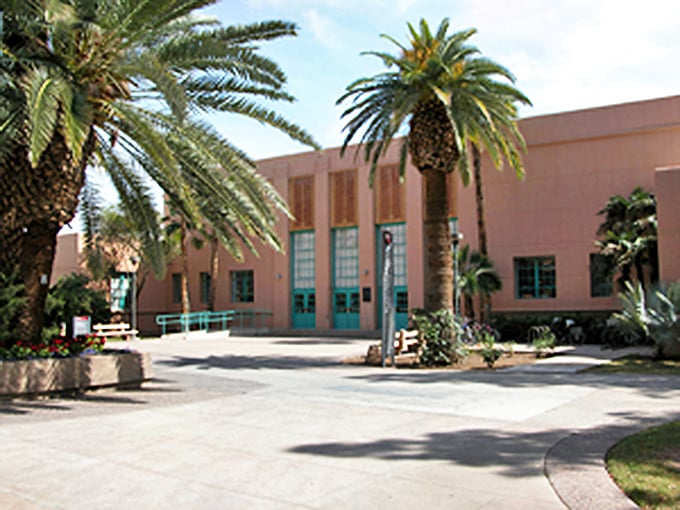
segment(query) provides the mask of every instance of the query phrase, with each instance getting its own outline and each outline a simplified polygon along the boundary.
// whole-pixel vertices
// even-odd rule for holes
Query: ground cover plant
[[[675,422],[647,430],[625,439],[613,447],[607,455],[607,468],[613,479],[630,498],[643,509],[667,510],[680,508],[680,422]]]

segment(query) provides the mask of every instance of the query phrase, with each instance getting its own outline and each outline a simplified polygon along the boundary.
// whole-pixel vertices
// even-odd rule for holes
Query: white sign
[[[89,335],[91,332],[91,316],[74,316],[73,319],[73,336],[75,337],[85,335]]]

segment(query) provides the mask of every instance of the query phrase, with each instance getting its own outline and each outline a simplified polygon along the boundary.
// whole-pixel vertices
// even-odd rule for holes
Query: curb
[[[680,419],[680,415],[667,417],[642,419],[634,424],[619,424],[607,425],[591,430],[576,432],[560,440],[548,450],[544,462],[544,472],[557,495],[567,508],[574,510],[589,510],[597,508],[615,508],[619,510],[640,509],[637,505],[623,493],[610,477],[606,469],[605,459],[608,451],[617,443],[627,437],[649,428]]]

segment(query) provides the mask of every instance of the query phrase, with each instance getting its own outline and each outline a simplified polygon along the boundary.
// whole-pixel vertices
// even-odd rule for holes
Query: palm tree
[[[631,193],[628,197],[617,195],[612,196],[597,214],[605,217],[596,234],[602,238],[594,243],[600,248],[600,252],[610,264],[609,270],[612,274],[616,272],[620,273],[619,283],[622,287],[627,282],[633,282],[633,268],[636,279],[645,290],[645,268],[647,268],[649,283],[653,284],[659,281],[657,235],[656,200],[652,193],[638,186]]]
[[[279,66],[259,53],[257,43],[297,34],[297,27],[289,22],[275,21],[223,27],[215,20],[191,15],[217,0],[4,0],[0,52],[0,271],[10,275],[16,265],[29,300],[18,326],[23,336],[38,341],[42,327],[44,304],[58,231],[74,217],[87,166],[97,165],[107,170],[120,196],[145,214],[137,219],[152,226],[153,209],[146,207],[138,185],[145,175],[156,181],[190,223],[200,224],[206,219],[190,187],[200,180],[203,200],[223,216],[230,214],[230,200],[237,194],[252,218],[237,229],[212,223],[217,214],[208,219],[227,245],[251,235],[275,246],[280,244],[273,229],[274,210],[286,211],[285,205],[272,186],[255,172],[255,163],[199,119],[199,114],[225,112],[248,116],[281,130],[300,142],[317,147],[311,136],[256,101],[260,100],[293,101],[284,89],[286,78]]]
[[[362,78],[350,84],[337,103],[351,99],[353,103],[343,112],[343,118],[348,118],[343,149],[363,130],[363,134],[359,137],[365,160],[371,163],[371,183],[379,160],[385,153],[394,137],[405,131],[407,135],[401,140],[400,167],[403,176],[409,154],[413,164],[423,176],[425,192],[425,310],[431,312],[441,309],[451,309],[453,280],[446,175],[458,169],[465,184],[470,178],[469,140],[485,148],[495,162],[506,159],[514,165],[519,164],[518,146],[524,145],[516,124],[517,111],[514,103],[529,104],[529,100],[513,86],[514,77],[506,68],[480,55],[476,48],[467,43],[476,32],[473,28],[448,35],[449,21],[445,18],[434,35],[425,21],[421,20],[418,31],[409,23],[410,39],[407,47],[388,36],[383,35],[400,49],[398,56],[380,52],[368,53],[381,59],[390,70],[370,78]]]
[[[465,301],[465,307],[466,315],[474,320],[475,318],[474,303],[474,297],[479,295],[481,304],[484,298],[488,298],[493,293],[502,289],[502,282],[500,276],[495,270],[493,262],[485,255],[478,251],[470,251],[469,245],[465,245],[458,253],[458,262],[460,270],[458,280],[458,284]]]

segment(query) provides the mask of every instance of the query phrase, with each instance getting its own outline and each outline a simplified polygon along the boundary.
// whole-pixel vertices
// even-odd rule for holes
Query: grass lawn
[[[680,422],[675,422],[647,430],[623,440],[610,450],[607,457],[607,469],[614,480],[628,496],[643,509],[680,509]]]
[[[588,372],[603,373],[632,373],[661,375],[680,375],[680,361],[676,360],[655,360],[648,356],[636,355],[630,355],[612,361],[608,363],[587,369]]]

